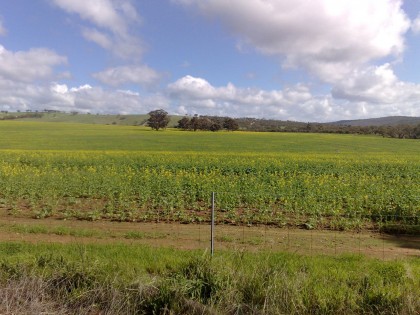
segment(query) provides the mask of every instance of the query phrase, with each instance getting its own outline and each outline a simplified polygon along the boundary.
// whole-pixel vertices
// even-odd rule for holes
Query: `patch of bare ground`
[[[68,220],[51,218],[37,219],[23,216],[19,217],[8,215],[3,212],[0,216],[0,241],[48,242],[63,243],[112,243],[145,244],[152,246],[161,246],[182,249],[208,249],[210,245],[210,224],[182,224],[178,222],[150,222],[146,223],[132,222],[116,222],[104,220],[94,221]],[[386,260],[412,256],[420,257],[420,236],[396,235],[390,235],[367,230],[353,231],[307,230],[289,227],[257,226],[237,226],[220,224],[216,225],[215,236],[215,250],[279,251],[295,252],[301,254],[313,255],[317,254],[334,255],[345,253],[359,254]]]

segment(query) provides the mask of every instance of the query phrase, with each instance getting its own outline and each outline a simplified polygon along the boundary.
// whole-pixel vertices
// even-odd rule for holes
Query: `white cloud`
[[[171,0],[176,3],[197,9],[208,17],[220,19],[237,37],[240,48],[252,47],[263,54],[277,57],[284,68],[297,67],[304,69],[332,87],[332,93],[318,96],[306,95],[294,87],[292,93],[285,89],[281,91],[263,91],[248,93],[247,97],[255,102],[258,109],[255,113],[259,116],[292,119],[294,118],[323,121],[358,117],[363,118],[393,115],[420,115],[420,85],[399,80],[388,62],[380,67],[372,65],[379,60],[400,59],[405,48],[404,35],[411,28],[413,32],[420,32],[420,15],[412,24],[402,8],[402,0],[310,0],[245,0]],[[186,94],[177,96],[182,102],[183,109],[188,108],[188,96],[195,102],[198,99],[205,104],[211,100],[216,108],[223,106],[225,99],[219,95],[224,88],[216,88],[206,83],[183,78],[170,87],[177,87]],[[243,98],[238,97],[251,90],[236,90],[235,103],[238,107],[228,106],[231,111],[237,110],[242,113],[251,113],[244,105]],[[296,95],[296,100],[287,99],[287,95]],[[203,96],[197,98],[195,94]]]
[[[114,87],[132,83],[137,84],[143,86],[150,86],[156,84],[160,80],[161,76],[158,72],[151,68],[145,65],[139,66],[123,66],[106,69],[105,71],[93,74],[93,77],[102,82],[106,84]]]
[[[420,34],[420,14],[419,14],[416,19],[412,22],[411,30],[416,34]]]
[[[409,20],[401,8],[402,0],[356,0],[352,1],[342,0],[264,0],[233,0],[229,1],[221,0],[172,0],[183,5],[196,7],[206,15],[218,17],[239,37],[241,42],[252,46],[264,54],[277,56],[281,59],[284,66],[289,67],[301,66],[315,74],[323,80],[331,83],[346,77],[348,73],[372,60],[389,56],[393,54],[400,54],[404,49],[404,40],[403,36],[410,26]]]
[[[43,48],[33,48],[27,51],[22,51],[14,52],[6,50],[3,46],[0,45],[0,78],[21,82],[29,82],[40,79],[48,79],[52,77],[54,72],[53,70],[55,66],[68,63],[66,57],[59,55],[51,50]]]
[[[351,101],[362,101],[373,105],[377,104],[385,106],[391,106],[395,108],[399,107],[403,110],[413,113],[419,114],[420,110],[420,84],[417,84],[401,81],[397,78],[389,64],[385,64],[381,66],[374,66],[366,68],[362,71],[354,71],[347,79],[342,81],[333,88],[332,95],[336,98],[345,99]]]
[[[127,24],[124,17],[129,17],[133,19],[132,15],[128,16],[126,10],[120,10],[126,1],[120,2],[108,0],[52,0],[57,6],[70,13],[75,13],[85,20],[92,22],[98,26],[109,30],[116,34],[123,36],[127,33]]]
[[[155,94],[144,96],[132,91],[112,90],[108,90],[96,86],[84,85],[73,87],[69,87],[65,84],[53,83],[49,86],[23,82],[16,82],[0,78],[0,110],[16,111],[52,109],[69,112],[72,111],[96,113],[119,113],[123,114],[130,113],[145,113],[157,108],[169,108],[169,101],[163,95]]]
[[[135,8],[129,0],[92,0],[88,1],[84,0],[50,0],[54,4],[68,13],[77,14],[84,20],[94,25],[96,27],[82,27],[82,34],[84,38],[97,44],[103,48],[111,51],[117,56],[127,59],[139,59],[143,51],[143,45],[141,41],[133,35],[130,31],[133,25],[140,22],[140,18]]]
[[[130,91],[116,90],[106,90],[100,87],[93,87],[89,85],[79,86],[68,89],[59,88],[59,92],[52,85],[52,101],[48,104],[56,109],[68,111],[75,110],[83,112],[114,113],[119,113],[123,114],[132,113],[145,113],[156,108],[168,108],[168,102],[166,98],[158,94],[147,96],[142,96],[137,93]],[[53,100],[56,95],[63,101],[55,104]]]
[[[268,91],[251,88],[238,88],[230,83],[222,87],[214,87],[209,82],[204,79],[190,76],[186,76],[176,81],[168,86],[168,96],[177,103],[177,112],[182,112],[189,111],[190,114],[206,114],[235,116],[272,117],[287,119],[297,116],[294,114],[297,104],[311,100],[312,96],[307,87],[303,85],[298,85],[288,88],[283,91],[274,90]]]
[[[85,28],[82,30],[82,34],[84,38],[95,43],[105,49],[111,49],[112,47],[112,41],[108,35],[97,30],[98,29],[90,28]]]
[[[388,65],[384,65],[362,73],[355,73],[354,78],[348,80],[347,85],[343,86],[343,90],[335,90],[334,95],[312,95],[308,87],[300,84],[280,90],[267,91],[258,89],[238,88],[231,83],[221,87],[214,87],[205,79],[188,76],[181,78],[168,86],[168,95],[176,104],[175,112],[182,114],[199,114],[224,115],[240,117],[253,117],[309,121],[331,121],[345,119],[367,118],[392,115],[403,115],[416,116],[420,115],[420,85],[399,82]],[[397,95],[393,94],[397,89],[402,89]],[[364,90],[364,94],[358,93]]]

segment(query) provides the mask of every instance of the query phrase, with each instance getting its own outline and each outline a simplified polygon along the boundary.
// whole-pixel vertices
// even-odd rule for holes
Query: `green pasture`
[[[414,158],[420,155],[420,142],[416,140],[391,139],[374,136],[323,134],[275,133],[239,132],[194,132],[169,129],[156,132],[147,127],[61,123],[19,122],[12,121],[0,121],[0,150],[62,150],[77,151],[81,150],[128,151],[160,151],[218,153],[254,153],[259,155],[270,154],[294,153],[311,154],[326,154],[341,155],[341,159],[346,159],[346,154],[355,155],[382,155]]]

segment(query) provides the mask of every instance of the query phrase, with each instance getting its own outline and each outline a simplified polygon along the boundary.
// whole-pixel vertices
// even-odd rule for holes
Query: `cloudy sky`
[[[201,114],[240,117],[272,118],[305,121],[328,121],[397,115],[420,116],[420,0],[164,0],[1,0],[0,5],[0,109],[10,111],[52,109],[96,113],[145,113],[161,107],[172,114]]]

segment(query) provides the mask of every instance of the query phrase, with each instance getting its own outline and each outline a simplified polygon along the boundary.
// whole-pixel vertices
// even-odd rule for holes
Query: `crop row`
[[[0,168],[0,206],[12,212],[26,212],[37,217],[55,216],[93,219],[134,220],[166,220],[195,221],[207,220],[211,192],[217,192],[217,207],[219,220],[235,223],[253,222],[258,223],[283,224],[292,218],[350,217],[368,218],[377,221],[387,217],[396,220],[420,215],[420,169],[418,161],[390,156],[374,156],[361,159],[357,155],[344,157],[337,155],[312,155],[286,154],[278,155],[217,153],[211,154],[162,152],[158,153],[96,152],[37,152],[11,151],[1,153]]]

